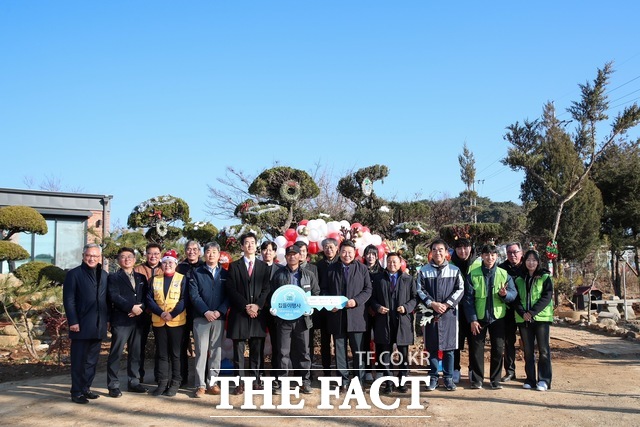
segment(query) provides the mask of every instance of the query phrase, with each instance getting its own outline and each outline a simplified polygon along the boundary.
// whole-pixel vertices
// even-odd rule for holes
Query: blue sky
[[[611,80],[613,114],[640,97],[640,47],[637,36],[638,1],[544,1],[530,2],[326,1],[12,1],[0,1],[0,143],[2,147],[2,187],[26,188],[25,177],[31,177],[36,184],[51,176],[60,180],[64,190],[79,189],[85,193],[113,195],[112,225],[124,225],[131,210],[141,202],[157,195],[172,194],[189,202],[193,220],[210,220],[219,227],[232,223],[206,215],[207,184],[214,185],[228,165],[255,175],[276,163],[310,171],[319,163],[339,177],[348,170],[385,163],[391,170],[384,184],[375,183],[376,194],[398,200],[455,196],[463,190],[457,158],[465,141],[475,154],[479,194],[497,201],[518,200],[521,175],[500,164],[508,146],[503,137],[507,124],[539,117],[544,103],[553,99],[561,118],[568,119],[565,109],[579,96],[578,84],[594,79],[597,69],[613,59],[616,71]],[[629,134],[637,139],[638,129]]]

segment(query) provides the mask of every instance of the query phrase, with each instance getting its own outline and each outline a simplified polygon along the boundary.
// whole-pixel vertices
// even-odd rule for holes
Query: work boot
[[[168,381],[160,381],[155,389],[151,391],[151,394],[154,396],[159,396],[164,393],[167,388],[168,384]]]
[[[170,387],[162,394],[169,397],[173,397],[176,396],[178,389],[179,391],[180,386],[180,382],[178,381],[172,381]]]

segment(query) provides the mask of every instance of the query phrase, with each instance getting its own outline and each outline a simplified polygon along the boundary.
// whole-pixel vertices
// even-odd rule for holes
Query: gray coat
[[[432,354],[440,350],[445,351],[458,349],[458,327],[457,318],[458,306],[464,295],[464,280],[458,268],[446,261],[441,265],[427,264],[421,268],[418,274],[418,295],[427,308],[433,302],[447,303],[452,307],[439,316],[434,316],[433,320],[425,326],[424,331],[425,348]]]

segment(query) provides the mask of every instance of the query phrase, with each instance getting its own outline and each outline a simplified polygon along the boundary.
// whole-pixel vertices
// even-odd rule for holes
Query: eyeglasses
[[[517,251],[507,251],[507,254],[510,255],[514,255],[521,252],[520,250],[515,250]]]

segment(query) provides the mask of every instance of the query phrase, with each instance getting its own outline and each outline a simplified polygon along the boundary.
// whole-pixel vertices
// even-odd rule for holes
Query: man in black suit
[[[71,398],[74,403],[87,404],[89,399],[96,399],[100,396],[90,390],[96,371],[102,339],[106,337],[108,318],[107,293],[107,275],[103,270],[100,262],[102,257],[100,246],[94,243],[85,245],[83,249],[83,260],[81,265],[72,269],[67,273],[63,286],[63,301],[69,327],[69,336],[71,340]]]
[[[266,321],[263,309],[270,292],[270,272],[265,263],[256,258],[257,240],[255,233],[246,233],[239,238],[243,252],[243,257],[231,263],[225,289],[230,305],[227,330],[227,337],[233,340],[233,353],[235,371],[243,377],[245,373],[244,364],[245,339],[249,341],[249,357],[250,367],[256,379],[253,385],[254,390],[263,390],[263,385],[259,379],[261,362],[263,355],[262,349],[266,334]],[[241,382],[235,389],[234,393],[238,395],[244,393],[244,387]]]
[[[107,384],[109,391],[109,396],[116,398],[122,396],[118,374],[120,363],[120,359],[126,343],[128,349],[127,362],[128,391],[139,393],[145,393],[148,389],[140,384],[140,365],[142,333],[144,328],[142,315],[145,309],[145,299],[147,291],[147,282],[145,276],[133,270],[136,258],[134,248],[122,247],[118,252],[117,260],[120,267],[119,271],[108,275],[108,294],[111,307],[111,344],[107,366]]]
[[[326,295],[346,296],[348,300],[345,307],[340,309],[335,308],[328,314],[328,322],[329,330],[334,337],[336,364],[338,370],[343,380],[341,391],[347,391],[350,381],[347,356],[347,342],[349,343],[352,355],[353,368],[361,384],[364,385],[365,370],[364,369],[367,352],[364,337],[366,329],[366,317],[365,304],[370,298],[372,291],[372,286],[369,271],[365,265],[355,260],[356,252],[355,244],[349,240],[344,240],[340,246],[340,261],[330,265],[328,269],[328,288],[321,294]]]

